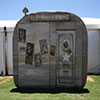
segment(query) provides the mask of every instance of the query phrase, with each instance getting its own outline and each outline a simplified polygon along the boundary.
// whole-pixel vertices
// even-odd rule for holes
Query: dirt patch
[[[4,77],[0,77],[0,79],[4,79],[0,82],[0,84],[3,84],[9,81],[10,81],[11,78],[12,80],[13,76],[6,76]]]
[[[5,76],[9,79],[12,79],[14,77],[12,76]]]
[[[9,76],[1,77],[0,75],[0,80],[2,80],[0,83],[1,84],[2,84],[8,81],[13,78],[13,76]],[[92,78],[89,76],[87,76],[87,81],[94,82],[93,78]]]
[[[5,78],[0,76],[0,80],[4,79]]]
[[[92,78],[89,76],[87,76],[87,81],[94,82],[93,78]]]

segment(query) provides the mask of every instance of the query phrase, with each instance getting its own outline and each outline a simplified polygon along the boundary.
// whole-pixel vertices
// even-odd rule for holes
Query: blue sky
[[[18,20],[22,17],[23,17],[22,9],[25,7],[27,7],[29,9],[29,13],[41,11],[53,10],[64,11],[71,12],[78,15],[78,16],[83,17],[87,17],[100,18],[100,0],[1,0],[0,3],[0,20]]]

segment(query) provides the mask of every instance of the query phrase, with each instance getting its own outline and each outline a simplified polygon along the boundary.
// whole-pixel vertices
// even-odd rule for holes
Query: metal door
[[[57,82],[59,85],[62,84],[60,85],[65,84],[72,84],[73,82],[73,71],[74,57],[75,52],[74,49],[75,51],[74,34],[75,32],[70,31],[62,32],[64,31],[60,32],[62,31],[58,32],[58,53],[57,68]]]

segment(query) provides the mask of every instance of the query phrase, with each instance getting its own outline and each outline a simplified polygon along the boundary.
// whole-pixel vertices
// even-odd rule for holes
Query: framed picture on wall
[[[48,54],[48,48],[47,41],[48,40],[44,39],[39,41],[41,53],[43,55]]]
[[[32,64],[33,62],[33,56],[34,48],[34,44],[32,43],[27,43],[26,52],[26,58],[25,62],[28,64]]]
[[[19,29],[19,42],[25,43],[26,41],[26,30],[24,29]]]
[[[39,67],[40,66],[42,62],[40,53],[35,53],[37,54],[34,54],[35,63],[35,67]]]

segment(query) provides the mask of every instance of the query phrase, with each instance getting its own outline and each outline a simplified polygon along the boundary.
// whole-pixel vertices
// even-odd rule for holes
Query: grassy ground
[[[80,90],[76,89],[30,89],[32,90],[28,89],[17,89],[14,84],[13,81],[12,77],[8,78],[10,77],[1,77],[0,80],[0,100],[100,100],[100,75],[92,75],[90,76],[89,76],[86,86],[85,85],[84,89]]]

